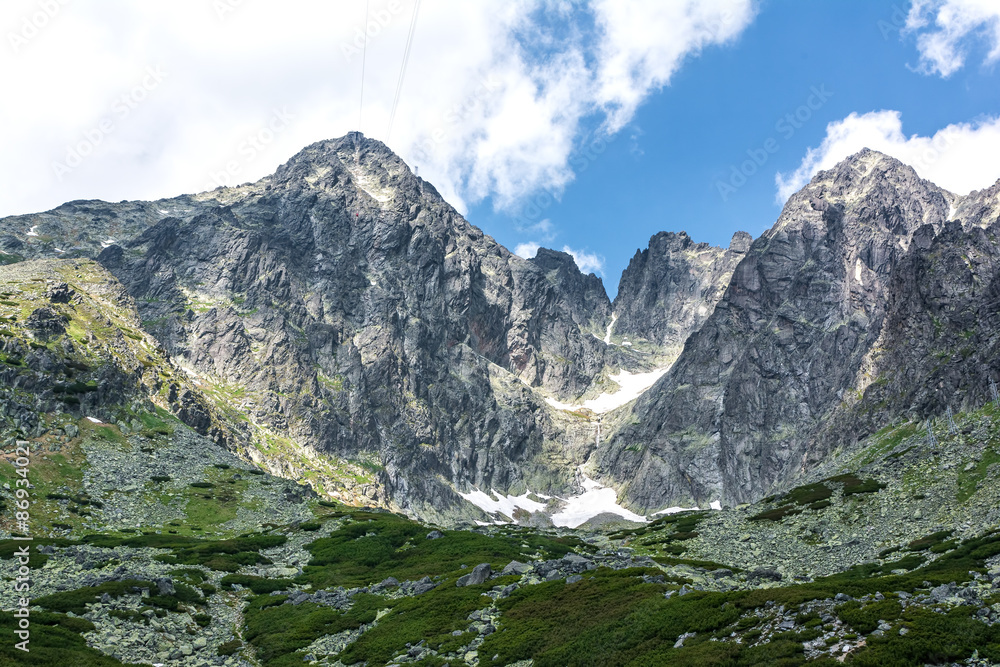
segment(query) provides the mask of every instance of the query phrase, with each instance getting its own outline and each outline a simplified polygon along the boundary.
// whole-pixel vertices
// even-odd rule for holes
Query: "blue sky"
[[[1000,0],[282,0],[108,0],[86,3],[64,0],[7,0],[0,4],[0,89],[11,92],[0,113],[0,216],[47,210],[73,199],[159,199],[263,178],[308,144],[359,130],[388,144],[475,224],[524,257],[539,245],[570,250],[582,270],[599,273],[612,296],[628,259],[658,230],[687,231],[695,240],[725,245],[737,229],[758,236],[775,222],[782,202],[814,174],[868,145],[912,164],[920,175],[960,194],[991,185],[1000,175]]]
[[[852,114],[884,110],[900,110],[905,135],[931,135],[947,125],[1000,115],[1000,71],[995,64],[982,64],[990,44],[974,38],[969,42],[969,64],[948,77],[921,72],[915,34],[902,32],[910,5],[902,2],[822,0],[793,3],[774,0],[762,4],[755,19],[733,44],[714,46],[687,61],[667,86],[652,94],[617,136],[589,151],[594,156],[557,200],[541,195],[542,207],[525,206],[527,221],[550,220],[552,231],[543,246],[560,248],[564,245],[603,257],[603,281],[613,297],[620,275],[635,251],[646,247],[649,236],[659,231],[686,231],[695,241],[727,246],[734,231],[743,230],[757,237],[774,223],[782,207],[776,200],[775,173],[795,171],[809,148],[821,145],[829,124]],[[489,197],[470,208],[467,217],[511,249],[531,238],[517,212],[495,212]],[[741,187],[720,193],[719,182],[729,184],[733,169],[752,157],[746,151],[768,158]],[[810,101],[818,108],[795,127],[785,117]],[[590,118],[586,124],[595,133],[601,118]],[[815,90],[832,95],[820,105]],[[769,138],[778,150],[761,152]],[[987,174],[989,183],[1000,178],[1000,170]],[[584,138],[581,151],[585,156],[589,143]]]

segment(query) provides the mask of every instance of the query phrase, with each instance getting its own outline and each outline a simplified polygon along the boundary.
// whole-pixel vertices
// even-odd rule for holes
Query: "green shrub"
[[[223,588],[231,590],[234,584],[250,589],[254,593],[259,595],[266,594],[270,594],[276,591],[290,588],[294,582],[290,579],[273,579],[250,575],[228,574],[223,577],[220,582]]]
[[[233,639],[220,645],[216,653],[221,656],[227,656],[235,654],[240,649],[243,647],[243,642],[237,639]]]

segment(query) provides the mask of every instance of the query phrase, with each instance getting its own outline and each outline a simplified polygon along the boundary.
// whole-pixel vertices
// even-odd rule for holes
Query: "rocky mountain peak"
[[[738,231],[733,235],[728,248],[731,252],[742,254],[746,253],[749,249],[753,241],[753,237],[749,233],[742,231]]]
[[[638,250],[623,273],[614,307],[616,317],[615,334],[641,339],[666,348],[668,359],[676,356],[687,337],[697,330],[714,309],[737,263],[750,246],[753,238],[745,232],[736,233],[727,249],[693,241],[686,232],[661,232],[652,236],[646,250]]]

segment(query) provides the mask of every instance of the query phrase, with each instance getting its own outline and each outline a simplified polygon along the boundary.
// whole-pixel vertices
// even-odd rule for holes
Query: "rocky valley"
[[[529,260],[513,254],[464,218],[383,144],[356,133],[309,146],[260,182],[150,202],[73,201],[45,213],[0,218],[0,577],[1,623],[12,638],[28,609],[31,653],[0,646],[0,664],[58,665],[609,665],[1000,664],[1000,373],[1000,184],[959,197],[891,157],[866,149],[817,176],[789,199],[775,225],[757,239],[739,231],[725,249],[693,241],[685,232],[659,232],[631,259],[612,302],[599,276],[581,273],[570,254],[542,248]]]

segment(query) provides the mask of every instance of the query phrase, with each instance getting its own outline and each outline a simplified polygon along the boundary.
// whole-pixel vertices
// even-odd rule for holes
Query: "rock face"
[[[187,378],[155,387],[182,421],[288,478],[310,478],[324,494],[396,507],[435,521],[483,516],[456,493],[477,489],[519,495],[529,490],[562,497],[582,488],[584,473],[619,490],[619,502],[641,512],[717,500],[732,503],[756,499],[792,482],[824,461],[833,448],[853,443],[898,417],[922,417],[983,400],[991,378],[1000,378],[993,312],[1000,298],[996,244],[1000,185],[960,198],[920,179],[912,169],[882,154],[865,150],[823,173],[789,200],[774,227],[755,240],[739,232],[726,249],[695,243],[684,233],[659,233],[629,263],[613,306],[598,276],[581,274],[569,254],[543,249],[531,261],[516,257],[463,218],[383,144],[355,134],[309,146],[260,182],[154,202],[71,202],[47,213],[0,219],[0,263],[37,258],[94,258],[114,276],[114,287],[139,313],[130,330],[159,344],[158,355]],[[39,344],[66,337],[79,286],[61,274],[46,283],[43,301],[24,314],[24,324]],[[670,370],[638,399],[599,414],[580,409],[582,399],[615,389],[609,379],[668,366]],[[349,489],[327,482],[360,478]]]
[[[735,503],[761,497],[771,486],[801,473],[830,450],[832,439],[818,436],[837,406],[870,384],[871,359],[884,333],[898,271],[916,240],[943,230],[955,196],[919,178],[912,169],[883,155],[867,150],[821,174],[789,200],[775,226],[754,242],[736,268],[726,292],[700,330],[691,336],[675,366],[636,403],[634,424],[621,429],[599,454],[600,471],[621,486],[632,506],[651,509],[680,500],[703,502],[715,498]],[[908,367],[927,362],[917,354],[907,359]]]
[[[697,330],[712,313],[729,283],[733,270],[749,249],[753,238],[745,232],[736,232],[728,249],[693,242],[686,233],[661,232],[651,237],[647,249],[636,252],[622,276],[613,308],[616,317],[614,334],[651,342],[676,358],[688,337]]]
[[[583,394],[604,366],[605,344],[592,334],[602,331],[610,306],[599,279],[581,274],[567,254],[544,252],[532,262],[515,256],[466,221],[382,143],[353,135],[307,147],[270,177],[255,184],[149,204],[72,203],[43,215],[3,220],[3,252],[28,258],[61,248],[69,254],[93,255],[119,279],[137,303],[145,325],[177,363],[217,389],[209,393],[222,409],[248,415],[246,430],[294,451],[278,452],[273,458],[316,452],[375,459],[385,500],[428,517],[463,503],[451,488],[456,487],[563,489],[572,482],[572,468],[584,462],[563,446],[557,468],[540,459],[544,442],[563,438],[529,385],[563,397]],[[40,244],[16,238],[12,231],[36,226],[46,236]]]
[[[1000,365],[997,361],[1000,335],[996,312],[1000,297],[1000,247],[996,244],[1000,230],[1000,182],[989,189],[964,197],[948,222],[936,233],[930,224],[919,228],[913,235],[909,250],[892,273],[885,324],[880,342],[870,357],[862,395],[836,410],[834,423],[824,436],[836,444],[852,443],[851,431],[873,432],[895,418],[920,419],[945,413],[949,407],[956,413],[975,409],[993,399],[990,383],[1000,382]]]

